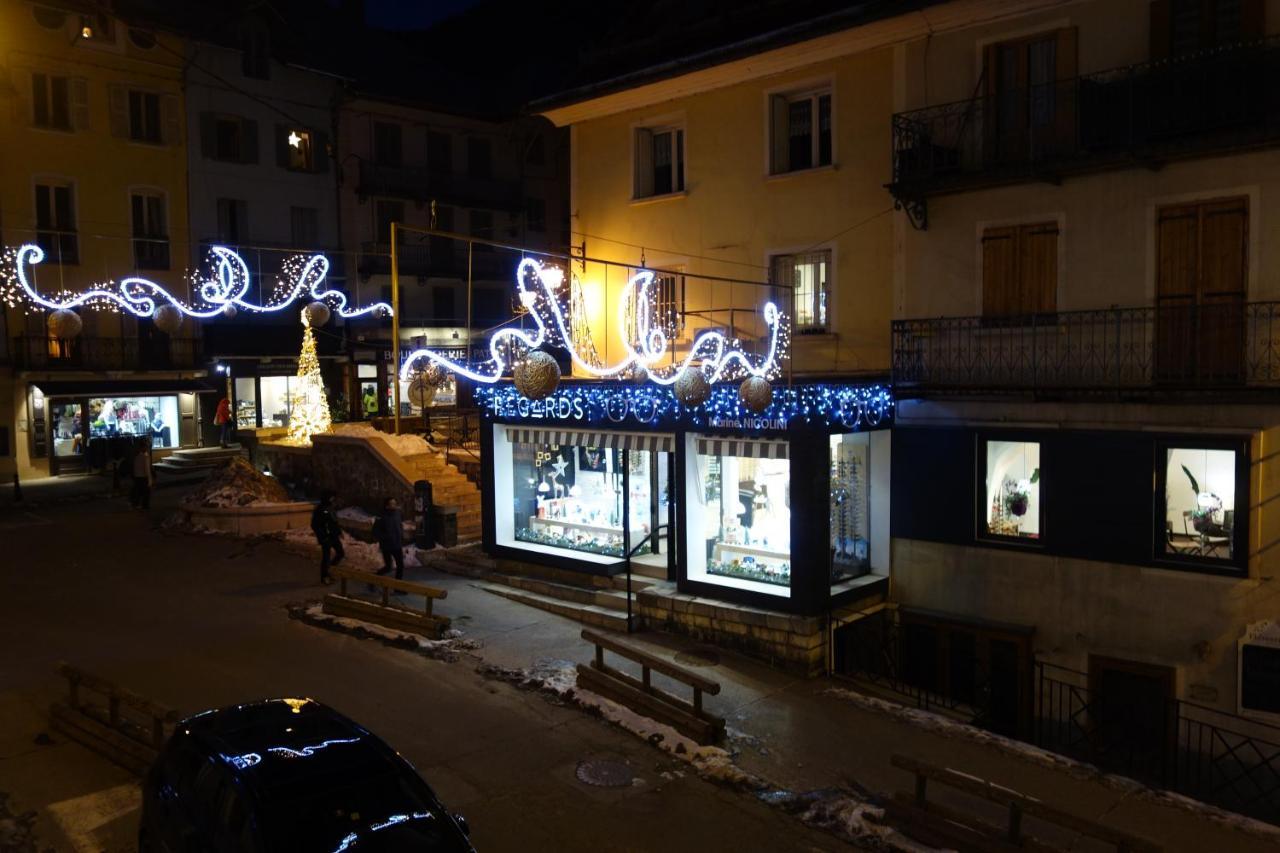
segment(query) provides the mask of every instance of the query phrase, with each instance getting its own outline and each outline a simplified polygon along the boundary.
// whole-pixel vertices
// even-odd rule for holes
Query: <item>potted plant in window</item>
[[[1040,469],[1036,468],[1028,481],[1016,481],[1011,478],[1006,478],[1003,485],[1005,508],[1010,515],[1020,518],[1025,515],[1029,508],[1030,492],[1030,485],[1038,483]]]
[[[1196,499],[1195,507],[1190,511],[1190,517],[1193,528],[1198,532],[1203,534],[1211,532],[1217,528],[1217,524],[1214,519],[1214,515],[1222,509],[1223,503],[1220,497],[1210,492],[1201,491],[1198,482],[1187,467],[1183,464],[1182,469],[1187,476]]]

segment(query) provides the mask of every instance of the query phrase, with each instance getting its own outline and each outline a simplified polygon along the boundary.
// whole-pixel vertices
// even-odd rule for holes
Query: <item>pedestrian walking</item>
[[[149,510],[149,505],[152,481],[151,439],[147,436],[136,440],[132,462],[132,469],[133,481],[130,498],[131,504],[134,508]]]
[[[224,448],[228,446],[232,430],[232,423],[229,399],[224,395],[218,402],[215,413],[214,422],[219,430],[219,437],[220,447]]]
[[[385,575],[391,571],[394,561],[395,573],[394,577],[398,580],[403,579],[404,566],[403,517],[396,498],[388,498],[384,503],[382,512],[375,521],[373,531],[374,537],[378,544],[383,558],[383,566],[376,574]],[[397,589],[394,594],[404,594]]]
[[[311,526],[321,549],[321,563],[320,567],[322,584],[332,584],[332,579],[329,573],[330,565],[335,566],[345,557],[341,539],[342,532],[333,509],[335,493],[329,489],[321,493],[319,502],[313,511],[311,519]]]

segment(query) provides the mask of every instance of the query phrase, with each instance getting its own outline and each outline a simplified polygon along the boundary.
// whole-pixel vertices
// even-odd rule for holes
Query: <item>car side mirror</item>
[[[453,818],[465,836],[469,837],[470,833],[469,825],[465,817],[459,813],[454,813]]]

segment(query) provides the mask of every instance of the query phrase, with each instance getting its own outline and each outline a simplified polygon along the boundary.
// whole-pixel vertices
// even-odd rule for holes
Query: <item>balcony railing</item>
[[[468,262],[466,247],[449,241],[438,241],[424,244],[405,243],[397,246],[397,261],[399,275],[465,278],[467,274]],[[470,264],[472,277],[479,279],[497,279],[505,282],[512,280],[519,258],[511,254],[487,251],[487,247],[478,246],[471,254]],[[363,276],[389,274],[391,270],[390,243],[363,243],[357,271]]]
[[[967,317],[898,320],[892,323],[892,361],[895,386],[920,392],[1031,392],[1036,393],[1143,392],[1280,388],[1280,302],[1241,303],[1190,306],[1115,308],[1013,318]]]
[[[387,196],[424,202],[434,199],[440,203],[468,207],[517,211],[523,208],[522,188],[518,182],[491,178],[478,178],[421,168],[388,166],[362,160],[359,169],[358,194],[366,196]]]
[[[1153,166],[1164,160],[1280,143],[1280,88],[1273,84],[1280,76],[1280,37],[1109,71],[897,114],[893,119],[893,191],[899,201],[915,201],[931,195],[1029,179],[1056,179],[1066,174],[1142,163]]]
[[[19,369],[124,370],[192,369],[203,366],[201,340],[196,338],[170,338],[160,335],[151,340],[113,337],[82,337],[62,340],[39,336],[21,336],[13,340],[14,363]]]

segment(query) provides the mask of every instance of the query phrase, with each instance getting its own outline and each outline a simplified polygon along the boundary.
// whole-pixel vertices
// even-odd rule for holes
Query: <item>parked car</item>
[[[472,851],[463,818],[450,813],[411,765],[377,736],[330,708],[309,699],[276,699],[203,712],[180,723],[147,775],[143,786],[139,849],[145,853],[265,853],[283,851],[329,853],[383,851]]]

